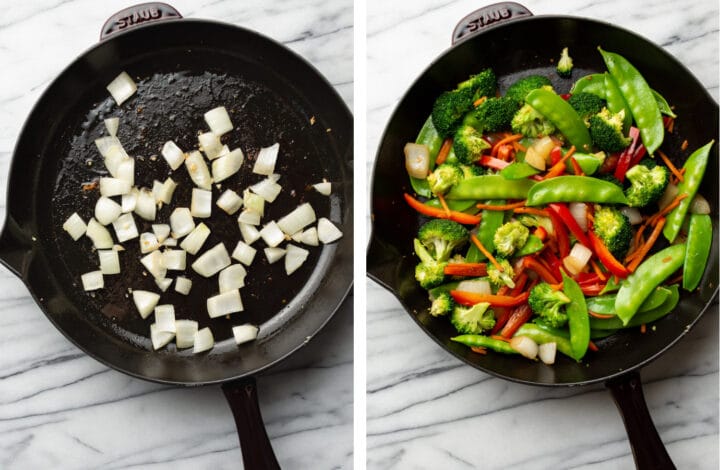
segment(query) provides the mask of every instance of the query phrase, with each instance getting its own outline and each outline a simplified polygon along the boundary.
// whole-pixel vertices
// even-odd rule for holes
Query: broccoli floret
[[[517,214],[517,220],[527,227],[542,227],[549,234],[554,234],[554,229],[552,221],[549,217],[531,214]]]
[[[468,89],[448,91],[441,94],[436,100],[433,105],[432,114],[432,122],[438,133],[444,137],[451,136],[458,126],[466,112],[472,108],[473,98],[473,89]]]
[[[450,321],[457,331],[463,334],[481,334],[483,331],[491,329],[495,326],[495,320],[493,311],[487,307],[491,305],[488,303],[478,303],[471,307],[467,307],[459,305],[455,306],[450,317]]]
[[[479,160],[482,152],[492,146],[483,138],[481,133],[473,127],[469,125],[464,125],[457,130],[454,136],[453,143],[453,149],[458,160],[462,163],[470,165]]]
[[[514,275],[514,271],[508,260],[504,259],[499,259],[498,262],[503,269],[501,271],[496,268],[494,264],[488,262],[487,273],[490,283],[496,287],[506,286],[510,288],[514,288],[515,284],[513,281]]]
[[[588,119],[589,117],[598,113],[604,108],[606,104],[604,100],[594,94],[583,92],[576,93],[570,96],[568,102],[577,112],[582,119]]]
[[[464,177],[463,171],[456,164],[444,163],[437,167],[428,175],[427,180],[431,192],[436,195],[443,195],[450,190],[452,186],[460,182]]]
[[[594,178],[609,182],[618,186],[623,189],[623,183],[618,180],[613,174],[609,173],[607,174],[597,175],[593,175]]]
[[[506,92],[505,97],[512,99],[520,105],[524,105],[527,94],[536,89],[544,87],[552,87],[551,81],[546,77],[538,75],[531,75],[518,80],[511,85]]]
[[[418,232],[418,241],[427,248],[429,254],[437,261],[445,262],[449,260],[453,250],[466,242],[469,237],[469,233],[467,229],[458,223],[447,219],[434,219],[421,226]]]
[[[616,259],[620,259],[625,256],[630,245],[633,234],[631,225],[628,217],[618,210],[612,207],[602,206],[596,206],[594,216],[593,228],[595,233],[603,242]]]
[[[561,55],[556,68],[558,75],[564,78],[570,78],[573,67],[573,63],[572,59],[569,55],[568,47],[562,49]]]
[[[663,194],[669,182],[669,170],[664,166],[655,164],[654,161],[646,159],[628,170],[626,176],[632,185],[625,192],[629,207],[645,207],[652,203],[658,201]]]
[[[481,176],[485,174],[485,170],[481,167],[477,165],[459,165],[459,167],[463,173],[463,178],[468,178],[477,176]]]
[[[528,300],[528,303],[532,311],[541,318],[550,326],[558,328],[563,326],[567,323],[568,317],[564,310],[563,306],[570,303],[570,299],[561,290],[554,290],[547,282],[541,282],[531,289]]]
[[[509,129],[512,120],[519,107],[515,101],[509,98],[503,97],[498,98],[490,98],[486,100],[467,116],[464,121],[464,125],[469,125],[482,132],[494,132],[502,130]]]
[[[622,110],[618,113],[614,114],[604,107],[599,113],[594,115],[589,118],[589,130],[591,138],[595,146],[604,151],[609,152],[618,152],[630,145],[631,139],[623,134],[623,121],[626,110]]]
[[[513,132],[523,134],[524,136],[534,138],[549,135],[555,132],[556,128],[550,121],[528,104],[525,104],[518,110],[511,121],[511,125]]]
[[[440,316],[445,315],[451,312],[455,308],[455,303],[453,299],[448,292],[442,292],[433,300],[431,305],[430,312],[431,316]]]
[[[445,279],[444,270],[447,263],[443,261],[436,260],[419,240],[415,238],[414,243],[415,254],[420,258],[421,262],[416,266],[415,273],[415,278],[424,289],[430,289],[443,283]]]
[[[493,69],[488,68],[475,75],[470,76],[468,79],[458,84],[457,89],[460,90],[471,90],[472,94],[472,102],[484,96],[489,97],[494,97],[497,89],[497,79]]]
[[[503,224],[496,232],[493,239],[496,251],[501,257],[511,257],[515,251],[521,248],[527,241],[529,234],[529,229],[520,222],[515,220]]]

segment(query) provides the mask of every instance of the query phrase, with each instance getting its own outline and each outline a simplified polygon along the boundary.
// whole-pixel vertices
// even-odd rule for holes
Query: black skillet
[[[154,382],[179,385],[221,384],[236,420],[246,468],[278,468],[259,412],[254,376],[302,347],[328,322],[350,289],[352,281],[352,116],[343,101],[316,69],[283,46],[252,31],[217,22],[184,19],[169,5],[153,3],[125,9],[105,23],[100,41],[66,68],[39,99],[18,138],[9,175],[7,217],[0,239],[0,261],[22,279],[47,317],[68,339],[95,359],[124,373]],[[204,298],[217,293],[216,278],[203,280],[190,269],[185,271],[194,283],[189,297],[167,290],[160,303],[174,303],[178,318],[194,318],[203,327],[210,324],[217,343],[211,352],[194,356],[190,350],[177,351],[173,345],[154,352],[148,338],[149,321],[141,321],[127,293],[127,288],[158,290],[153,281],[140,272],[138,241],[127,242],[121,256],[122,276],[105,276],[106,288],[89,296],[78,281],[81,273],[97,269],[96,256],[87,237],[73,243],[61,227],[64,219],[77,210],[86,221],[91,217],[97,192],[80,190],[83,185],[106,173],[93,141],[103,133],[103,117],[120,116],[119,137],[129,154],[136,157],[136,184],[151,187],[153,178],[164,180],[170,169],[158,152],[165,141],[172,139],[184,150],[196,146],[196,130],[206,129],[202,113],[218,105],[227,106],[236,129],[223,138],[231,148],[240,147],[248,159],[240,173],[221,185],[240,191],[261,178],[248,170],[259,148],[280,141],[278,167],[284,191],[266,210],[266,220],[276,219],[306,200],[338,225],[345,235],[338,243],[315,248],[302,268],[288,278],[281,262],[268,266],[260,246],[242,293],[245,312],[233,314],[231,320],[207,318]],[[222,240],[231,251],[240,236],[236,220],[214,207],[213,216],[205,221],[213,232],[204,249]],[[104,87],[124,69],[138,81],[138,93],[118,108]],[[232,339],[231,326],[248,322],[261,325],[258,340],[237,347]],[[174,205],[189,205],[191,182],[183,167],[171,174],[179,185],[173,197]],[[327,198],[306,187],[325,178],[333,183],[333,195]],[[167,222],[170,210],[159,210],[156,223]],[[139,231],[150,231],[150,225],[136,218]],[[214,187],[214,199],[221,192]]]
[[[501,3],[478,10],[463,19],[453,33],[453,46],[433,62],[411,86],[393,113],[380,143],[373,175],[372,194],[373,233],[366,256],[369,276],[394,294],[417,324],[442,347],[459,359],[476,368],[504,379],[531,385],[556,386],[576,386],[602,382],[611,390],[624,420],[637,466],[644,469],[674,468],[650,417],[642,394],[639,369],[663,353],[683,337],[711,304],[718,288],[718,225],[717,144],[713,149],[701,192],[711,203],[714,232],[713,247],[700,289],[692,295],[684,294],[676,310],[656,324],[656,329],[644,335],[635,330],[627,330],[597,342],[600,352],[589,354],[581,364],[560,357],[554,367],[497,354],[479,355],[448,339],[456,334],[447,320],[429,316],[427,294],[414,280],[415,257],[412,252],[412,240],[422,219],[406,206],[401,193],[410,191],[404,167],[403,146],[414,138],[430,112],[435,97],[477,71],[490,66],[497,72],[502,92],[514,80],[524,75],[538,73],[550,77],[557,91],[565,93],[576,79],[586,74],[606,70],[596,46],[620,53],[641,70],[646,79],[675,106],[678,116],[674,134],[666,139],[663,148],[668,155],[676,155],[678,165],[695,149],[717,137],[719,108],[695,77],[673,57],[644,38],[615,26],[589,19],[557,16],[532,16],[528,10],[515,3]],[[571,79],[559,79],[551,62],[568,45],[576,66]],[[682,139],[688,139],[688,151],[679,150]]]

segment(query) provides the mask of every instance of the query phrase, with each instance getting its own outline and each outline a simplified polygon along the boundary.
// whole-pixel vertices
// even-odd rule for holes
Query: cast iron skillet
[[[51,84],[35,106],[22,131],[15,150],[9,177],[7,219],[0,238],[0,261],[23,280],[45,314],[68,339],[92,357],[126,374],[160,383],[182,385],[222,384],[238,426],[246,468],[278,468],[258,408],[254,375],[288,356],[309,341],[329,320],[350,290],[352,277],[352,116],[343,101],[316,69],[283,46],[256,33],[227,24],[181,18],[175,9],[163,4],[143,4],[117,13],[103,28],[102,41],[80,56]],[[97,269],[96,256],[87,237],[73,243],[61,227],[64,220],[77,210],[86,221],[92,216],[97,191],[82,192],[81,187],[106,172],[93,141],[104,133],[103,117],[120,116],[119,138],[130,155],[136,157],[136,184],[151,187],[153,178],[164,180],[170,169],[159,154],[164,142],[171,139],[187,150],[196,146],[197,130],[206,129],[202,114],[215,106],[226,105],[237,128],[223,138],[231,148],[241,147],[247,159],[240,174],[222,183],[222,188],[240,191],[261,178],[248,170],[260,147],[280,141],[278,170],[284,190],[275,202],[266,207],[266,220],[276,219],[307,200],[319,214],[330,217],[346,235],[337,243],[313,249],[302,269],[287,277],[282,262],[268,266],[259,243],[258,252],[242,292],[245,312],[233,314],[231,319],[209,320],[204,298],[217,293],[216,278],[202,279],[189,268],[184,272],[194,283],[189,297],[181,296],[169,288],[160,301],[175,304],[177,317],[197,319],[201,327],[211,325],[217,344],[211,352],[194,356],[190,350],[177,351],[174,346],[154,352],[148,338],[149,321],[139,319],[126,288],[158,290],[153,281],[141,274],[137,239],[124,244],[121,276],[105,276],[106,288],[89,296],[78,281],[81,273]],[[231,252],[240,236],[236,219],[213,207],[213,216],[205,221],[213,233],[202,248],[207,249],[222,240]],[[138,81],[138,93],[118,108],[104,87],[124,69]],[[258,340],[237,347],[232,339],[231,326],[248,322],[261,326]],[[172,199],[175,207],[189,204],[192,184],[184,168],[171,173],[179,185]],[[333,195],[328,199],[305,186],[326,178],[333,183]],[[160,210],[156,223],[167,222],[170,209]],[[150,225],[135,217],[140,232],[150,231]],[[213,187],[214,201],[222,191]]]
[[[657,323],[656,331],[643,335],[633,328],[597,342],[600,352],[589,354],[581,364],[561,357],[554,366],[497,354],[479,355],[448,339],[456,334],[447,319],[435,319],[429,315],[427,294],[414,280],[415,257],[412,252],[412,240],[422,219],[406,206],[401,193],[411,192],[404,167],[403,145],[414,139],[431,110],[432,103],[440,93],[485,67],[492,67],[496,72],[503,92],[512,81],[524,75],[538,73],[552,78],[556,89],[563,94],[577,78],[586,74],[606,70],[596,46],[620,53],[641,70],[646,79],[675,106],[678,116],[674,134],[665,141],[663,148],[667,154],[676,156],[678,165],[694,150],[717,136],[718,108],[704,88],[684,66],[666,52],[640,36],[612,25],[584,18],[549,16],[534,17],[523,7],[514,3],[502,3],[478,10],[462,20],[453,35],[454,46],[434,61],[413,84],[399,103],[387,126],[379,147],[373,176],[372,195],[373,232],[366,257],[369,276],[394,294],[417,324],[442,347],[461,360],[476,368],[504,379],[526,384],[549,386],[575,386],[603,382],[609,387],[623,416],[637,465],[641,468],[672,468],[672,463],[654,427],[643,398],[638,370],[671,347],[695,324],[717,293],[718,277],[718,211],[717,144],[713,148],[701,193],[709,199],[712,209],[714,235],[712,253],[699,290],[691,295],[684,294],[675,311]],[[551,62],[564,46],[569,46],[576,65],[571,79],[559,79]],[[681,151],[679,147],[683,139],[688,139],[688,151]],[[480,27],[493,26],[477,33]]]

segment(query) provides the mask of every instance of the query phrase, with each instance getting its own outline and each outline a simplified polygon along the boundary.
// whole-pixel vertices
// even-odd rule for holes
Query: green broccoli
[[[464,125],[457,130],[454,136],[453,143],[453,149],[458,160],[462,163],[470,165],[479,160],[483,151],[491,147],[489,143],[485,140],[480,132],[470,125]]]
[[[598,114],[594,115],[589,118],[589,131],[593,144],[601,150],[612,153],[621,151],[630,144],[631,139],[623,134],[623,121],[625,114],[625,109],[613,115],[607,108],[603,108]]]
[[[547,282],[541,282],[531,289],[528,300],[531,310],[550,326],[558,328],[562,327],[567,323],[568,319],[567,315],[564,311],[563,306],[570,303],[570,299],[561,290],[554,290]]]
[[[569,78],[571,75],[573,67],[573,63],[572,59],[569,55],[569,52],[567,46],[562,50],[560,58],[557,64],[556,70],[559,76],[565,78]]]
[[[576,111],[582,119],[588,119],[589,117],[598,113],[604,108],[606,104],[604,100],[594,94],[583,92],[571,94],[568,102]]]
[[[415,273],[415,278],[424,289],[430,289],[443,283],[445,279],[444,269],[448,262],[445,262],[436,260],[419,240],[415,238],[414,243],[415,254],[420,258],[420,263],[416,266]]]
[[[520,79],[513,83],[508,89],[505,95],[505,97],[512,99],[520,106],[524,104],[527,94],[536,89],[544,87],[552,87],[551,81],[546,77],[538,75],[530,75]]]
[[[421,226],[418,232],[418,239],[421,244],[425,246],[430,254],[436,261],[445,262],[449,260],[454,249],[464,244],[469,239],[469,233],[467,229],[458,223],[447,219],[434,219]]]
[[[481,132],[494,132],[509,129],[513,117],[518,110],[519,106],[514,100],[504,97],[497,98],[493,97],[486,100],[471,112],[464,120],[463,125],[470,125]]]
[[[596,206],[595,209],[593,226],[595,234],[600,238],[615,258],[620,259],[625,256],[629,248],[633,233],[631,225],[628,217],[618,210],[612,207],[604,206]]]
[[[481,176],[485,174],[484,168],[474,164],[472,165],[459,165],[459,167],[463,173],[463,176],[465,179],[477,176]]]
[[[498,262],[503,269],[501,271],[496,268],[494,264],[488,262],[487,273],[490,283],[496,287],[506,286],[510,288],[515,288],[515,283],[513,282],[514,274],[514,270],[507,259],[499,259]]]
[[[628,201],[628,205],[632,207],[645,207],[652,203],[658,201],[663,194],[669,182],[669,171],[665,166],[657,165],[653,160],[647,159],[643,159],[640,163],[629,169],[626,173],[626,177],[632,185],[624,192]]]
[[[475,75],[470,76],[468,79],[458,84],[457,89],[460,90],[471,90],[472,94],[472,102],[484,96],[489,97],[494,97],[497,89],[497,79],[493,69],[488,68]]]
[[[529,234],[529,229],[517,220],[513,220],[502,225],[496,232],[493,239],[495,249],[499,256],[504,257],[511,257],[515,251],[521,248],[527,241]]]
[[[436,100],[433,105],[432,114],[432,121],[434,126],[440,135],[444,137],[450,136],[456,130],[464,115],[472,108],[473,98],[473,90],[469,88],[468,89],[447,91],[441,94]]]
[[[427,180],[431,192],[436,195],[443,195],[449,191],[452,186],[458,183],[464,178],[464,174],[460,167],[454,164],[444,163],[437,167],[428,175]]]
[[[549,234],[554,234],[554,229],[552,221],[549,217],[532,214],[517,214],[516,216],[517,220],[527,227],[542,227]]]
[[[556,128],[550,121],[528,104],[524,104],[517,112],[511,121],[511,125],[513,132],[522,134],[527,137],[537,138],[537,137],[549,135],[555,132]]]
[[[450,319],[453,326],[462,334],[482,334],[483,331],[492,329],[495,325],[494,312],[488,308],[491,305],[488,303],[478,303],[471,307],[456,305],[453,310]]]
[[[448,292],[442,292],[434,299],[432,301],[430,312],[431,316],[440,316],[445,315],[451,312],[455,308],[455,303],[453,299]]]

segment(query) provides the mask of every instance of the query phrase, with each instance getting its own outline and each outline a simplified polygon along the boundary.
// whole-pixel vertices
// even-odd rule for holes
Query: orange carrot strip
[[[639,253],[630,263],[627,267],[630,272],[634,272],[635,270],[643,260],[650,250],[659,236],[665,224],[666,220],[663,216],[658,221],[654,228],[652,233],[643,246],[639,249]]]
[[[499,271],[503,271],[502,267],[495,258],[484,246],[481,242],[476,236],[475,234],[471,234],[471,239],[477,247]]]
[[[529,295],[529,291],[514,297],[488,294],[480,294],[472,292],[461,291],[455,290],[451,290],[450,293],[454,300],[462,305],[471,306],[483,302],[489,303],[493,306],[502,307],[514,307],[526,302]]]
[[[477,107],[487,100],[487,96],[483,96],[474,101],[473,104],[474,107]]]
[[[408,205],[409,205],[418,212],[424,215],[437,218],[453,220],[461,224],[470,225],[477,225],[480,221],[482,217],[471,215],[456,211],[450,211],[449,215],[444,211],[446,210],[432,207],[426,205],[406,193],[405,192],[404,197]]]
[[[496,156],[500,146],[514,142],[523,138],[523,134],[513,134],[515,135],[510,135],[506,137],[495,143],[495,144],[492,148],[491,155]]]
[[[684,177],[683,176],[673,164],[670,160],[665,153],[660,150],[658,150],[658,154],[659,154],[661,158],[668,168],[675,176],[680,182],[684,181]]]
[[[531,256],[527,256],[523,258],[523,264],[526,268],[531,270],[535,272],[546,282],[550,284],[556,284],[560,281],[554,276],[552,272],[539,262],[538,260]]]
[[[518,202],[509,204],[499,205],[477,204],[476,206],[478,209],[503,211],[508,210],[524,207],[526,203],[526,199]]]
[[[508,342],[511,341],[507,338],[503,336],[497,335],[491,335],[490,338],[495,339],[501,341]]]
[[[650,218],[646,223],[652,224],[656,223],[659,218],[663,217],[670,212],[679,205],[682,200],[688,197],[688,193],[683,193],[676,196],[674,200],[663,209],[657,213],[650,217]]]
[[[590,262],[594,272],[597,274],[601,281],[605,281],[607,280],[607,276],[602,271],[596,261],[591,259]]]
[[[640,327],[640,332],[643,334],[645,334],[647,330],[646,324],[642,323]]]
[[[478,347],[474,346],[470,348],[473,352],[484,355],[488,354],[487,353],[487,349],[483,347]]]
[[[602,319],[607,319],[615,317],[615,315],[607,314],[601,314],[591,311],[588,310],[588,314],[593,317],[595,318]]]
[[[452,276],[478,277],[487,275],[487,267],[486,263],[448,263],[444,269],[444,274]]]
[[[443,195],[438,193],[437,197],[441,205],[448,217],[449,219],[450,217],[451,211],[448,206]]]
[[[452,147],[453,142],[452,138],[446,138],[443,143],[439,151],[435,162],[437,166],[445,162],[449,154]]]
[[[549,217],[549,215],[547,211],[543,209],[539,209],[530,207],[521,207],[519,208],[513,209],[514,214],[515,213],[521,213],[537,215],[548,217]]]
[[[576,149],[573,145],[568,151],[557,163],[553,165],[547,173],[541,179],[547,179],[558,176],[564,173],[565,169],[565,162],[574,154]]]
[[[681,150],[683,150],[683,151],[687,149],[688,145],[688,141],[686,140],[685,139],[681,145]]]

